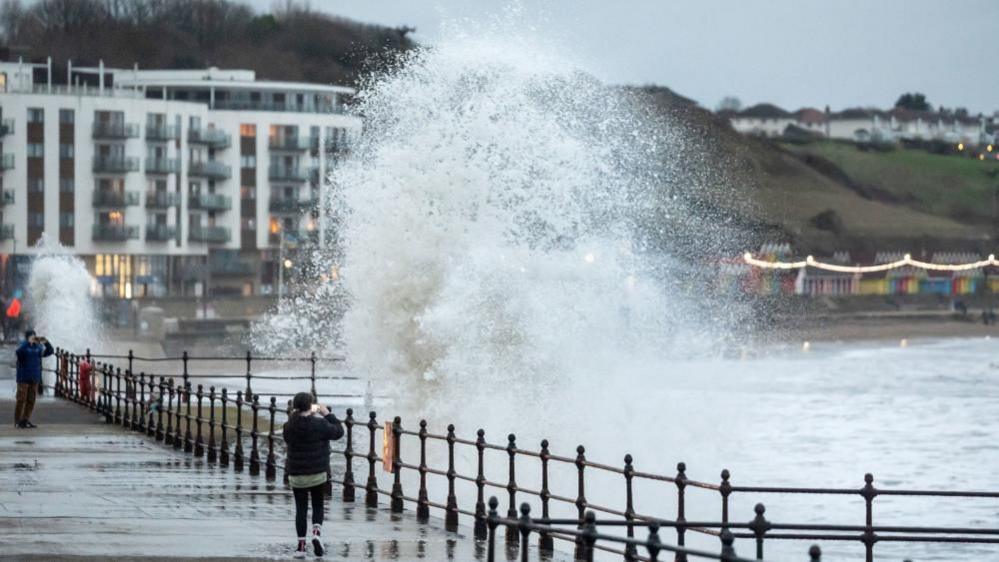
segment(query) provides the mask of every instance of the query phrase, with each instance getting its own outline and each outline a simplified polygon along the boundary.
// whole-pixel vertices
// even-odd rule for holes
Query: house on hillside
[[[761,103],[731,115],[730,119],[734,129],[741,133],[767,137],[780,137],[789,125],[796,123],[796,117],[791,113],[773,104]]]

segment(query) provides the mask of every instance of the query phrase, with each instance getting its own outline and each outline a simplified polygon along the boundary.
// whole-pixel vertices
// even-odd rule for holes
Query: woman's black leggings
[[[296,510],[296,530],[299,537],[307,537],[307,527],[306,520],[309,498],[311,494],[312,508],[312,524],[323,524],[324,509],[325,483],[309,488],[293,488]]]

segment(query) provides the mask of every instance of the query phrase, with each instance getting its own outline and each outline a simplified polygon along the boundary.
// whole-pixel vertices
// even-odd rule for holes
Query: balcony
[[[14,224],[4,224],[0,226],[0,240],[14,240]]]
[[[169,158],[147,158],[145,161],[145,170],[147,174],[166,174],[177,173],[179,168],[177,159]]]
[[[9,153],[0,155],[0,171],[4,171],[14,169],[14,155]]]
[[[129,206],[134,206],[139,204],[139,196],[138,192],[130,191],[97,190],[93,192],[93,207],[104,207],[119,208]]]
[[[286,151],[302,151],[309,150],[312,146],[312,140],[310,137],[288,136],[274,136],[269,138],[269,147],[271,150]]]
[[[217,194],[203,193],[191,194],[189,197],[188,207],[193,210],[223,211],[227,211],[231,209],[231,199],[227,196]]]
[[[14,190],[10,189],[0,191],[0,206],[4,206],[11,205],[15,203],[15,195]]]
[[[194,176],[203,177],[211,179],[227,179],[231,177],[231,166],[225,165],[215,161],[199,161],[189,163],[188,176]]]
[[[146,230],[146,240],[149,241],[164,242],[174,240],[176,237],[176,229],[174,226],[162,225],[147,225]]]
[[[228,148],[231,144],[231,136],[223,131],[212,129],[192,129],[188,130],[188,139],[189,143],[199,144],[203,144],[216,149],[221,149]]]
[[[282,213],[287,214],[292,213],[297,214],[301,212],[310,205],[311,201],[302,201],[295,198],[283,197],[272,197],[269,201],[269,211],[276,213]]]
[[[170,141],[178,138],[177,128],[175,126],[163,125],[146,125],[146,141]]]
[[[305,182],[308,178],[308,172],[305,170],[296,166],[292,166],[270,165],[268,176],[270,180],[293,182]]]
[[[103,224],[95,224],[93,227],[93,240],[98,241],[125,241],[139,238],[139,228],[134,226]]]
[[[239,276],[239,277],[253,275],[257,270],[253,263],[247,261],[230,259],[224,261],[212,262],[210,266],[211,275],[218,277],[222,277]]]
[[[14,123],[13,119],[5,119],[0,122],[0,137],[12,134],[14,133]]]
[[[188,240],[192,242],[213,243],[226,243],[230,241],[231,237],[229,229],[225,227],[211,226],[191,226],[189,230],[189,235]]]
[[[233,100],[216,100],[212,109],[221,110],[254,111],[269,111],[330,114],[339,114],[344,112],[343,106],[329,103],[313,104],[281,103],[246,100]]]
[[[94,123],[92,133],[92,138],[96,139],[111,140],[125,140],[131,138],[138,138],[139,134],[139,127],[134,124],[111,122],[101,122],[99,121]]]
[[[95,156],[93,160],[93,173],[121,174],[131,172],[135,172],[139,170],[139,158],[119,156]]]
[[[148,208],[163,209],[175,206],[179,204],[179,198],[176,193],[163,191],[151,191],[146,193],[146,207]]]

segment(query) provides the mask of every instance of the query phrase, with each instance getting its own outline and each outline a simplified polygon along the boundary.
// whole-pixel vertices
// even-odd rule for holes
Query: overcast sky
[[[806,106],[841,108],[853,106],[890,106],[903,91],[923,91],[934,106],[966,107],[974,113],[999,110],[999,1],[862,0],[521,0],[526,21],[535,21],[558,36],[567,37],[588,70],[611,84],[662,84],[713,109],[724,96],[736,95],[745,106],[766,100],[790,109]],[[312,0],[311,7],[366,22],[417,27],[416,39],[431,44],[439,37],[442,21],[457,18],[487,19],[505,2],[498,0]],[[244,0],[261,12],[273,7],[273,0]]]

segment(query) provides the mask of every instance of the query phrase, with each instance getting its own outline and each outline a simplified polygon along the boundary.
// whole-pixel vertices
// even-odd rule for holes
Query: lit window
[[[252,124],[240,124],[240,136],[245,137],[256,137],[256,125]]]

